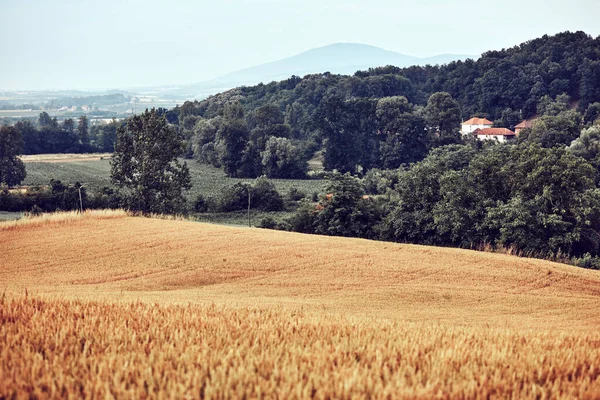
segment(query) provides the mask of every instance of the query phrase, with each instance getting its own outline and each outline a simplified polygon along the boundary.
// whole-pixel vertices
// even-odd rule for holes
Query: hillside
[[[597,398],[600,394],[600,333],[600,276],[594,272],[542,261],[460,250],[217,226],[191,222],[127,217],[123,212],[109,211],[83,215],[65,213],[26,222],[0,224],[0,245],[4,254],[0,277],[0,398],[114,397],[119,398],[452,398]]]
[[[256,84],[261,82],[266,83],[276,80],[286,79],[293,75],[300,76],[328,71],[332,73],[352,75],[355,71],[389,65],[400,67],[406,67],[412,65],[443,64],[458,60],[464,60],[475,56],[446,54],[423,58],[406,55],[368,45],[353,43],[338,43],[309,50],[299,54],[283,59],[247,68],[224,75],[213,80],[211,82],[236,86],[241,85]]]
[[[396,61],[387,58],[390,54],[380,49],[364,48],[367,53],[373,53],[374,62],[358,71],[352,67],[345,70],[321,67],[317,74],[249,87],[213,96],[196,105],[195,114],[212,118],[213,111],[226,102],[233,100],[240,100],[249,111],[264,104],[278,104],[283,111],[292,104],[312,114],[311,106],[318,107],[322,101],[333,94],[348,99],[360,97],[379,98],[390,96],[406,96],[411,103],[425,105],[429,97],[436,92],[448,92],[459,102],[464,120],[476,115],[495,120],[501,118],[503,113],[518,113],[521,118],[529,118],[536,114],[536,107],[542,97],[547,95],[553,98],[566,92],[583,112],[590,103],[600,101],[598,74],[600,70],[600,37],[595,38],[583,32],[567,32],[550,36],[546,35],[505,49],[487,51],[475,60],[459,54],[454,61],[446,57],[415,61],[406,56],[396,55]],[[341,47],[339,60],[345,60],[345,47]],[[352,76],[335,75],[336,73],[348,74]],[[380,68],[373,68],[373,64],[377,64]],[[332,75],[323,74],[331,71]]]
[[[411,321],[436,321],[448,324],[521,328],[588,329],[600,325],[600,275],[595,272],[543,261],[470,251],[298,234],[256,229],[235,228],[189,222],[126,217],[102,219],[88,217],[61,224],[34,225],[0,231],[0,247],[4,248],[3,267],[0,271],[0,288],[9,293],[22,293],[26,290],[36,295],[94,299],[157,301],[163,303],[212,303],[243,306],[288,306],[349,316],[369,316]]]

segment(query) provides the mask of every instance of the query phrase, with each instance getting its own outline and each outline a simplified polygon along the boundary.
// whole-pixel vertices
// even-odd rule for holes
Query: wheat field
[[[116,212],[47,217],[45,222],[26,221],[16,225],[0,225],[0,247],[3,252],[0,283],[0,398],[497,398],[600,398],[600,273],[566,265],[489,253],[211,225],[177,220],[138,218]]]

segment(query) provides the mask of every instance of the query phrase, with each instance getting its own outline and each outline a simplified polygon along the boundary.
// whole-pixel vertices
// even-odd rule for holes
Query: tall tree
[[[380,136],[385,138],[380,147],[382,166],[387,169],[394,169],[405,163],[410,163],[419,161],[426,156],[430,142],[428,133],[425,127],[425,122],[421,116],[415,113],[413,105],[403,96],[396,96],[380,99],[377,104],[376,113]]]
[[[25,178],[26,174],[25,168],[23,162],[17,157],[21,151],[22,141],[19,131],[13,127],[7,126],[2,126],[0,129],[0,183],[6,184],[9,186],[13,186],[21,183],[21,181]]]
[[[220,127],[217,133],[217,140],[222,146],[223,150],[220,155],[220,159],[221,163],[224,167],[226,173],[230,176],[237,176],[243,164],[243,156],[248,140],[249,133],[247,124],[244,118],[244,112],[242,106],[238,103],[230,103],[225,106],[223,118],[223,122]]]
[[[127,190],[125,198],[129,209],[146,213],[174,213],[183,211],[185,203],[183,191],[191,188],[191,180],[189,171],[186,163],[180,164],[176,158],[183,152],[182,136],[177,128],[167,123],[165,115],[159,116],[155,108],[130,118],[125,125],[120,126],[117,130],[117,142],[115,152],[111,161],[111,175],[113,183]]]
[[[69,133],[73,133],[75,129],[75,124],[73,119],[72,118],[68,118],[63,121],[62,128],[65,131]]]
[[[431,95],[428,100],[425,113],[426,120],[430,129],[435,133],[439,134],[440,141],[444,144],[455,142],[460,138],[459,134],[461,119],[461,113],[459,104],[448,92],[438,92]]]
[[[78,119],[77,133],[81,144],[84,151],[89,149],[90,142],[89,137],[89,129],[87,116],[83,115]]]
[[[53,119],[48,113],[44,111],[44,112],[40,113],[38,120],[38,124],[40,129],[47,128],[54,129],[58,128],[58,126],[56,118]]]

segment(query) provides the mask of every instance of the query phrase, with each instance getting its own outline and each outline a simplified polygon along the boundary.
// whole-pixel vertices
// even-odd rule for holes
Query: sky
[[[404,54],[423,57],[446,53],[478,55],[488,50],[500,50],[546,34],[581,30],[595,37],[600,36],[600,0],[451,0],[279,0],[102,0],[0,0],[0,34],[3,39],[0,49],[0,90],[120,89],[201,82],[243,68],[288,57],[310,49],[340,42],[368,44]]]

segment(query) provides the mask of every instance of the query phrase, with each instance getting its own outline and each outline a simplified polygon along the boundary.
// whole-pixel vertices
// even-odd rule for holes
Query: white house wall
[[[468,134],[473,132],[478,129],[482,129],[491,128],[492,126],[493,125],[488,125],[480,124],[478,125],[462,125],[462,126],[461,130],[462,134]]]

